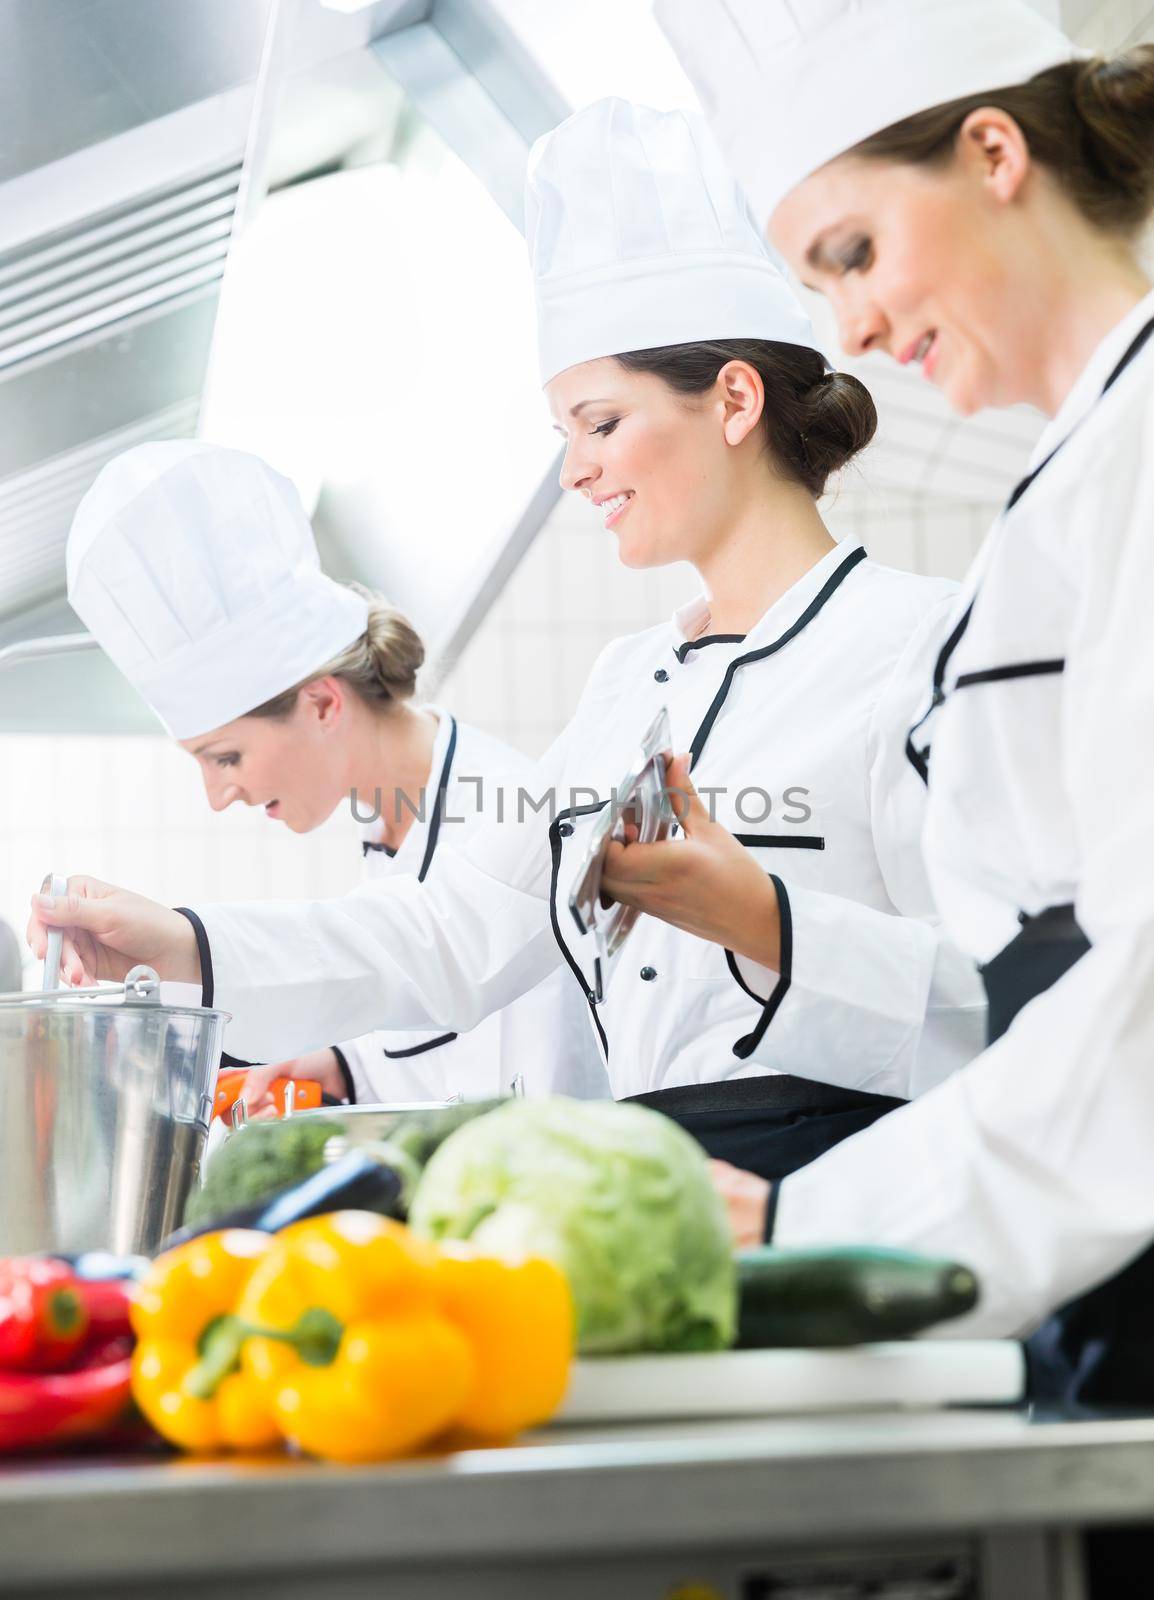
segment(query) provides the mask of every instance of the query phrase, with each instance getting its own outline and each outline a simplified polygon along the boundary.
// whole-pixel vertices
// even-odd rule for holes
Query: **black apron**
[[[675,1088],[627,1097],[628,1102],[646,1105],[671,1117],[695,1137],[708,1154],[774,1182],[785,1177],[904,1103],[901,1099],[864,1093],[783,1074],[772,1074]]]

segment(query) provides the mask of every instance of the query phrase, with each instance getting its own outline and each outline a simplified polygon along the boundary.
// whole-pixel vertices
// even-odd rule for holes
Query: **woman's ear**
[[[764,405],[764,386],[760,375],[752,364],[735,359],[726,364],[719,372],[717,382],[723,407],[723,430],[727,444],[739,445],[756,427],[761,418]]]
[[[321,728],[333,727],[339,722],[345,702],[345,688],[339,677],[327,676],[307,683],[301,691],[298,703]]]
[[[996,107],[983,107],[971,112],[962,124],[957,137],[956,152],[965,169],[978,179],[996,201],[1006,203],[1017,197],[1030,170],[1032,160],[1028,144],[1022,129],[1013,117]]]

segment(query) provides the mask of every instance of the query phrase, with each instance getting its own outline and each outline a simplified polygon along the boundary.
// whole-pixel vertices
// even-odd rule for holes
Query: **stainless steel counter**
[[[1154,1518],[1154,1420],[1040,1422],[1014,1411],[839,1416],[544,1432],[514,1447],[352,1471],[281,1459],[258,1463],[87,1460],[0,1470],[0,1593],[152,1595],[345,1600],[386,1593],[412,1599],[666,1600],[681,1585],[702,1584],[701,1600],[763,1600],[783,1574],[818,1572],[822,1564],[909,1561],[973,1576],[956,1594],[991,1600],[1075,1600],[1079,1593],[1070,1531],[1101,1522]],[[923,1591],[953,1599],[949,1586]]]

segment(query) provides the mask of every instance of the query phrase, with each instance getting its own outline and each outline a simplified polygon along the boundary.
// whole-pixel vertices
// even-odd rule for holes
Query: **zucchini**
[[[972,1271],[959,1263],[922,1257],[898,1250],[863,1248],[823,1249],[779,1249],[768,1246],[738,1253],[739,1320],[737,1344],[740,1348],[848,1346],[867,1342],[902,1339],[973,1309],[979,1299],[978,1283]]]

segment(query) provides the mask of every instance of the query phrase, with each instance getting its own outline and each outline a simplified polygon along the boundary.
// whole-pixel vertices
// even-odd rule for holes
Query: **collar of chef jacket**
[[[447,711],[435,705],[423,706],[438,717],[438,726],[420,815],[414,817],[411,827],[396,852],[391,855],[381,844],[383,817],[361,827],[362,845],[371,863],[373,855],[384,855],[390,871],[425,874],[430,864],[439,840],[439,829],[435,828],[440,807],[439,797],[441,786],[447,787],[452,783],[454,762],[450,757],[450,748],[456,728],[455,721]],[[382,808],[389,804],[387,787],[383,785],[381,795]],[[414,803],[420,804],[422,796],[409,796]],[[367,797],[361,796],[359,802],[363,808]],[[380,870],[379,856],[374,865]]]
[[[864,551],[860,540],[850,537],[837,544],[773,603],[746,635],[716,635],[710,632],[710,608],[707,596],[699,596],[674,612],[671,621],[671,647],[680,662],[692,657],[693,652],[688,647],[707,638],[717,641],[725,640],[741,646],[735,659],[742,659],[776,640],[797,622],[832,576],[856,551]]]
[[[1100,400],[1104,384],[1138,332],[1154,315],[1154,290],[1152,290],[1099,342],[1056,415],[1047,423],[1030,457],[1029,470],[1034,470],[1072,431]]]

